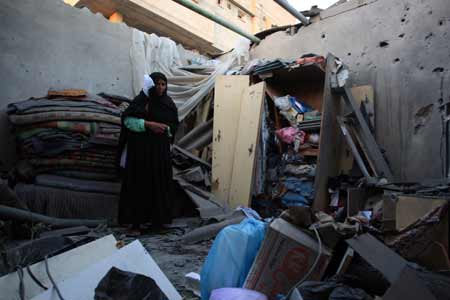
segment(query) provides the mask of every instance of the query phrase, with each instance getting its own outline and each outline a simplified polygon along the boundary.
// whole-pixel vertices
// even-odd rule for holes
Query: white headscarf
[[[154,82],[151,77],[147,74],[145,74],[144,77],[143,91],[146,96],[150,96],[148,94],[149,89],[155,86]]]

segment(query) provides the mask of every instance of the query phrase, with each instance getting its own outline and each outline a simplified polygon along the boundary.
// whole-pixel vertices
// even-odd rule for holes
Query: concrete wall
[[[13,137],[9,132],[10,128],[5,115],[4,110],[8,103],[45,95],[48,89],[61,89],[68,88],[85,89],[93,93],[106,92],[132,96],[131,66],[129,54],[132,41],[131,29],[124,24],[111,24],[102,15],[94,15],[87,9],[80,10],[65,4],[60,0],[18,0],[14,1],[3,1],[0,5],[0,139],[0,161],[8,165],[13,162],[15,151]]]
[[[124,22],[131,26],[146,32],[154,32],[161,36],[168,36],[187,47],[200,50],[205,53],[219,53],[234,48],[241,37],[232,31],[171,0],[64,0],[65,2],[74,4],[78,7],[87,7],[94,12],[101,12],[106,18],[116,11],[123,15]],[[232,23],[248,33],[256,33],[269,28],[273,25],[285,25],[299,23],[296,19],[272,0],[192,0],[198,5],[212,14],[219,16]],[[243,13],[242,18],[237,17],[239,12]]]
[[[339,9],[337,7],[330,13],[324,12],[322,20],[302,29],[294,36],[288,36],[282,31],[268,37],[257,47],[251,53],[252,58],[294,58],[306,53],[314,53],[325,55],[330,52],[341,58],[350,68],[354,85],[371,83],[375,89],[376,126],[377,132],[376,137],[381,147],[385,149],[390,164],[397,178],[404,180],[413,180],[427,178],[440,178],[443,173],[443,154],[440,150],[443,146],[440,104],[450,102],[450,6],[448,0],[410,0],[400,1],[384,0],[358,1],[354,0]],[[369,3],[358,8],[359,3]]]

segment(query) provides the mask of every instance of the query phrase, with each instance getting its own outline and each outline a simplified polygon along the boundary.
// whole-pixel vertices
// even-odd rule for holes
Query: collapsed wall
[[[270,35],[251,51],[251,58],[295,58],[308,53],[315,53],[321,55],[332,53],[340,58],[350,67],[353,85],[371,84],[375,91],[376,137],[379,144],[386,152],[386,156],[397,179],[402,180],[419,180],[427,178],[441,178],[444,173],[445,139],[443,135],[442,117],[445,117],[445,104],[450,101],[450,6],[447,0],[416,0],[402,1],[380,0],[353,0],[322,12],[320,20],[306,27],[302,27],[294,36],[281,31]]]

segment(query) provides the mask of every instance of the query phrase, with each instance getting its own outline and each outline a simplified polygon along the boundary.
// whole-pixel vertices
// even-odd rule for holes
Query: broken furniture
[[[330,178],[337,177],[340,173],[342,168],[341,164],[346,162],[342,158],[346,149],[342,146],[341,139],[345,140],[356,162],[369,185],[385,184],[393,179],[392,173],[380,149],[377,144],[371,129],[373,130],[373,109],[366,105],[359,105],[353,94],[359,95],[361,90],[352,90],[349,86],[349,72],[339,59],[330,54],[327,58],[326,77],[324,87],[324,103],[321,140],[321,144],[328,146],[320,148],[319,159],[316,175],[314,208],[318,210],[325,210],[328,206],[328,182]],[[361,112],[361,107],[365,113]]]
[[[212,185],[212,192],[223,205],[233,209],[239,206],[250,206],[252,183],[255,165],[255,153],[258,145],[261,120],[261,112],[265,88],[264,82],[249,87],[249,76],[218,76],[216,83],[215,92],[213,140]]]
[[[266,97],[262,114],[261,138],[257,150],[257,162],[254,175],[252,195],[266,198],[273,202],[277,199],[281,199],[283,206],[304,205],[308,206],[313,205],[314,195],[319,183],[315,175],[321,161],[319,154],[322,147],[330,147],[334,146],[323,142],[322,133],[329,120],[325,118],[326,103],[324,99],[325,61],[321,56],[310,55],[294,60],[261,62],[250,70],[252,84],[263,81],[267,84]],[[319,182],[326,188],[326,182]]]

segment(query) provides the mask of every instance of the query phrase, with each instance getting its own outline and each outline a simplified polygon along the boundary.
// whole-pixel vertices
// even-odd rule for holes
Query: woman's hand
[[[156,122],[146,121],[145,122],[145,127],[151,130],[155,133],[160,134],[162,134],[167,130],[168,126],[164,124]]]

